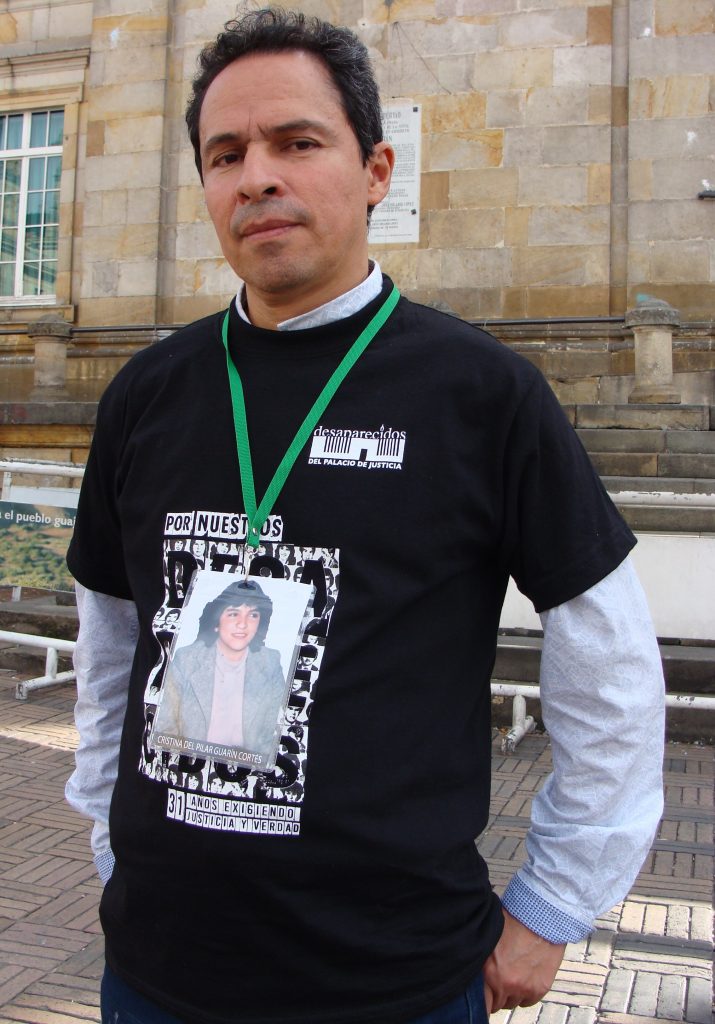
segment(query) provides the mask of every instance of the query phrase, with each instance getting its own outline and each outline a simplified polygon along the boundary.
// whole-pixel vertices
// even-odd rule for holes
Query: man
[[[235,21],[203,54],[187,116],[209,212],[227,260],[245,284],[228,313],[209,317],[135,357],[113,382],[102,402],[68,562],[79,584],[78,719],[82,740],[67,797],[96,821],[93,846],[106,885],[101,909],[107,942],[103,1019],[211,1024],[438,1024],[484,1020],[485,1011],[534,1003],[549,989],[568,941],[587,936],[596,914],[621,898],[638,870],[659,817],[661,752],[652,737],[662,717],[662,676],[645,602],[626,557],[634,541],[607,497],[545,382],[530,365],[475,328],[397,297],[367,253],[366,214],[387,195],[394,155],[382,136],[378,94],[364,48],[349,31],[266,9]],[[271,557],[249,558],[259,536],[290,546],[316,590],[314,613],[325,639],[319,670],[308,683],[300,759],[283,758],[270,775],[182,756],[173,775],[156,771],[146,736],[157,702],[145,685],[157,656],[149,623],[167,598],[165,562],[174,534],[206,536],[208,525],[248,545],[244,558],[256,572],[271,571]],[[544,717],[552,737],[555,771],[536,802],[527,860],[499,904],[473,842],[489,816],[490,686],[501,603],[510,573],[542,614],[545,630],[542,682]],[[328,456],[352,441],[397,437],[399,466]],[[313,443],[293,446],[294,463],[263,500],[274,473],[306,417]],[[372,340],[345,374],[345,357],[372,332]],[[329,405],[322,405],[326,380],[344,374]],[[181,410],[181,438],[164,443]],[[100,629],[110,609],[113,639]],[[320,555],[334,551],[330,577]],[[113,787],[109,835],[106,829],[108,796]]]

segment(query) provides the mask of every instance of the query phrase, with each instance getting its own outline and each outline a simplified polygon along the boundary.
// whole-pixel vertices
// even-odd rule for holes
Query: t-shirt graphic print
[[[284,712],[275,764],[270,772],[213,757],[156,749],[150,740],[183,603],[194,572],[203,568],[225,573],[227,583],[244,578],[246,515],[197,511],[167,514],[165,521],[163,544],[164,601],[153,617],[152,629],[158,646],[158,658],[148,677],[144,695],[144,729],[138,769],[167,789],[166,816],[176,821],[210,830],[289,836],[299,836],[308,752],[311,710],[339,586],[339,550],[302,546],[284,542],[282,518],[271,515],[264,525],[260,544],[250,560],[249,577],[260,583],[262,577],[312,584],[315,590],[311,616],[304,625],[296,665],[290,681],[290,692]]]

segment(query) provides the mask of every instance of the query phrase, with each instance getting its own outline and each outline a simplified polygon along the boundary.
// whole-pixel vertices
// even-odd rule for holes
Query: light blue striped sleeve
[[[526,837],[527,859],[511,881],[502,900],[506,909],[534,932],[554,943],[577,941],[591,932],[596,917],[622,899],[630,888],[650,848],[663,808],[662,769],[664,733],[664,685],[661,661],[646,599],[629,558],[586,593],[541,614],[544,636],[540,678],[542,714],[552,747],[553,771],[533,801],[531,827]]]
[[[110,802],[117,775],[119,748],[127,701],[129,679],[138,633],[137,611],[133,602],[87,590],[77,583],[76,588],[80,627],[74,657],[78,694],[75,709],[75,721],[79,735],[79,743],[75,755],[76,766],[65,787],[66,800],[81,814],[94,820],[91,843],[96,866],[103,882],[110,877],[114,862],[110,844],[108,823]]]

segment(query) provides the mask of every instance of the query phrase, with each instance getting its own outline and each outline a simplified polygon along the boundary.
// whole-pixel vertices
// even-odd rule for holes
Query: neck
[[[290,295],[263,292],[246,283],[245,288],[245,298],[249,319],[254,326],[271,330],[277,330],[278,324],[311,311],[345,294],[363,282],[369,276],[369,266],[366,258],[360,271],[345,274],[317,288],[313,287]]]
[[[239,651],[235,651],[228,647],[219,639],[217,642],[217,646],[218,650],[224,659],[234,664],[239,663],[247,657],[248,648]]]

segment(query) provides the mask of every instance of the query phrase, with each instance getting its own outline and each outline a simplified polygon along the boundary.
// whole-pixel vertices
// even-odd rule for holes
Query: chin
[[[275,295],[309,287],[319,288],[332,274],[335,268],[333,260],[313,262],[305,257],[305,253],[300,251],[290,252],[284,251],[272,257],[266,253],[262,259],[241,260],[231,264],[234,271],[245,283],[248,287],[267,294]]]

